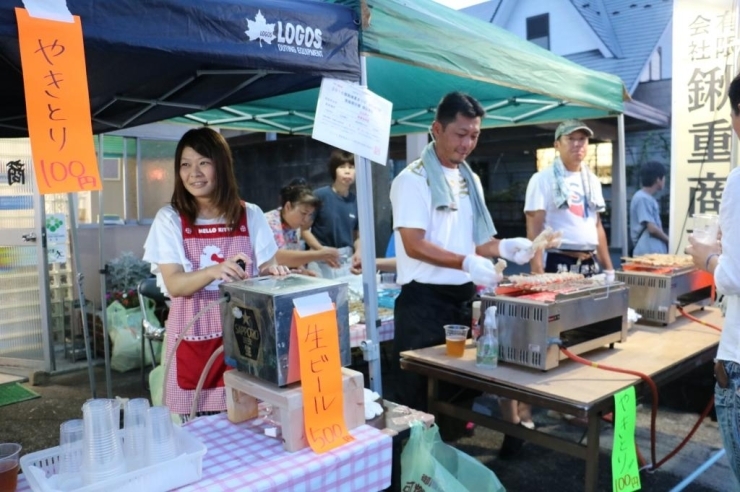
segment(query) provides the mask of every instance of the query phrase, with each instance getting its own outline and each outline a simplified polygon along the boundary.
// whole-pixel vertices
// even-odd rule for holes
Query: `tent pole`
[[[106,292],[107,288],[106,283],[107,265],[105,264],[103,252],[104,212],[103,192],[102,187],[98,194],[98,227],[99,261],[101,311],[100,315],[103,332],[103,339],[107,398],[112,399],[112,384],[108,327],[106,309]],[[99,134],[98,138],[99,142],[98,150],[99,166],[101,178],[102,180],[102,174],[104,155],[104,142],[103,135]]]
[[[617,206],[620,211],[621,219],[618,225],[620,231],[621,241],[622,257],[628,256],[628,221],[627,198],[626,165],[626,152],[625,131],[624,114],[618,115],[618,135],[619,183],[620,185],[617,191]]]
[[[68,202],[69,228],[71,236],[73,266],[76,281],[75,284],[80,305],[80,312],[82,329],[92,398],[96,398],[96,381],[93,366],[88,327],[88,322],[86,310],[86,300],[84,294],[82,266],[80,261],[78,245],[77,224],[77,210],[75,206],[75,194],[69,193],[67,198]],[[72,339],[72,348],[74,352],[74,333]]]
[[[380,348],[378,337],[378,317],[375,248],[375,240],[372,183],[372,173],[371,162],[367,159],[356,154],[355,158],[356,168],[356,182],[360,236],[362,244],[361,251],[364,308],[366,332],[366,339],[360,343],[364,360],[368,362],[369,385],[371,390],[382,395],[382,385],[379,354]],[[361,86],[367,87],[366,57],[361,56]]]

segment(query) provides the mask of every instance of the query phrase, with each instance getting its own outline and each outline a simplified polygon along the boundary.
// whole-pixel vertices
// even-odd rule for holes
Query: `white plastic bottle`
[[[471,332],[472,340],[475,342],[479,338],[480,334],[480,324],[479,326],[480,317],[481,301],[473,301],[472,306]]]
[[[498,364],[499,349],[497,323],[496,318],[496,306],[491,306],[486,309],[483,327],[483,333],[478,339],[476,345],[476,366],[483,368],[496,368]]]

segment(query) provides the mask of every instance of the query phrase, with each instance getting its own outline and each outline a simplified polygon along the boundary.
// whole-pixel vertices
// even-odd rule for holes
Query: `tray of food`
[[[623,262],[622,267],[623,271],[644,271],[661,274],[668,274],[673,273],[678,269],[689,269],[694,267],[692,257],[688,255],[654,254],[648,254],[636,257],[622,258]]]

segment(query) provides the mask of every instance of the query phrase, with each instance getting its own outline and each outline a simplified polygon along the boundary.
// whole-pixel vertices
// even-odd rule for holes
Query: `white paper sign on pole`
[[[384,165],[387,160],[392,109],[392,103],[373,93],[365,87],[346,81],[324,78],[322,82],[314,122],[312,138]]]

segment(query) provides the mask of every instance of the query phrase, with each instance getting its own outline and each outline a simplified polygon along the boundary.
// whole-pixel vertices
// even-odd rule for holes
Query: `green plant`
[[[150,275],[150,264],[137,257],[131,252],[124,252],[119,256],[108,263],[107,288],[110,300],[117,300],[125,294],[126,298],[132,297],[136,299],[136,303],[138,306],[138,299],[135,294],[139,282]]]

